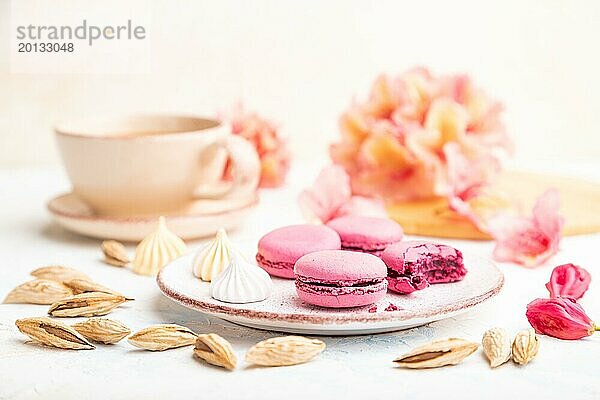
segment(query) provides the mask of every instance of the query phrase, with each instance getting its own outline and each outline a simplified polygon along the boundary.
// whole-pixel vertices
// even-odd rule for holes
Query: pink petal
[[[574,264],[569,263],[557,266],[553,270],[549,281],[546,285],[551,297],[564,297],[576,300],[580,299],[584,295],[588,288],[591,281],[591,276],[587,270]]]
[[[572,299],[559,297],[548,299],[536,299],[527,305],[526,316],[531,325],[537,333],[554,337],[565,340],[577,340],[594,334],[594,325],[589,317],[581,306]]]
[[[526,266],[536,266],[541,264],[557,252],[563,220],[558,214],[558,193],[551,190],[539,197],[534,208],[532,217],[514,216],[503,213],[497,215],[488,222],[489,232],[496,241],[496,247],[494,251],[494,257],[499,261],[511,261]]]
[[[431,182],[435,195],[442,195],[447,192],[447,187],[446,170],[442,159],[439,157],[438,150],[430,148],[430,143],[437,141],[437,133],[432,131],[428,131],[421,129],[416,129],[408,132],[406,136],[406,146],[412,152],[417,164],[420,164],[427,173],[428,178]],[[417,181],[415,184],[419,184]]]
[[[287,143],[279,134],[277,126],[272,122],[256,113],[246,112],[241,103],[237,103],[229,113],[221,113],[218,117],[221,121],[226,121],[230,124],[232,133],[240,136],[248,140],[254,147],[259,157],[261,164],[261,175],[259,185],[261,187],[276,187],[282,185],[289,169],[290,159],[290,153],[287,148]],[[228,168],[226,175],[230,174],[230,169]]]
[[[549,189],[537,199],[533,209],[533,218],[536,224],[543,233],[557,242],[559,241],[562,228],[564,224],[564,218],[559,215],[558,213],[560,206],[560,192],[556,189]]]
[[[469,91],[471,84],[470,78],[466,75],[463,74],[450,77],[447,84],[449,85],[450,93],[452,98],[459,103],[463,104],[466,102]]]
[[[301,192],[298,199],[300,207],[307,220],[314,222],[319,221],[324,223],[335,217],[340,209],[351,197],[351,192],[349,178],[346,172],[341,166],[335,165],[331,165],[322,169],[313,185],[313,186]]]
[[[487,154],[471,159],[467,158],[458,143],[452,142],[445,145],[443,149],[444,155],[446,159],[448,171],[448,182],[452,195],[461,197],[465,201],[477,195],[479,189],[490,183],[497,175],[500,171],[501,167],[499,160],[494,156]]]
[[[499,173],[501,168],[499,160],[491,155],[484,155],[472,160],[466,157],[458,144],[453,142],[445,145],[443,149],[447,165],[448,201],[451,209],[469,219],[482,231],[487,231],[487,222],[482,214],[477,212],[471,207],[470,200],[474,199],[483,194],[487,186]]]
[[[527,257],[539,248],[534,240],[529,239],[528,232],[532,232],[534,228],[532,221],[528,218],[501,213],[492,218],[488,222],[488,231],[493,236],[496,241],[496,245],[493,255],[497,261],[514,262],[525,264],[529,264]]]
[[[338,217],[346,215],[350,215],[374,217],[378,217],[387,218],[388,216],[383,201],[377,199],[360,196],[352,196],[345,204],[340,207],[335,217]]]

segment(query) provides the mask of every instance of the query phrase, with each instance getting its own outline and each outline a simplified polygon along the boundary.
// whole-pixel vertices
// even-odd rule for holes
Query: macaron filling
[[[263,256],[261,254],[257,254],[256,257],[257,262],[261,267],[265,267],[274,270],[291,270],[293,275],[293,269],[294,263],[280,262],[268,260]]]
[[[296,288],[304,292],[316,294],[326,294],[336,296],[347,294],[366,294],[378,292],[386,289],[387,283],[385,278],[375,278],[351,280],[338,280],[334,281],[324,280],[301,276],[296,276]]]
[[[363,243],[346,241],[342,241],[342,249],[350,251],[355,251],[373,253],[381,253],[386,247],[389,243],[379,243],[376,245],[367,245]]]
[[[444,257],[438,256],[427,262],[423,267],[424,273],[428,282],[433,284],[438,283],[446,283],[458,281],[463,279],[467,272],[462,261],[462,254],[457,251],[459,255],[455,256]]]
[[[393,291],[404,294],[409,294],[415,291],[424,289],[430,285],[424,275],[417,273],[408,272],[402,273],[388,267],[388,288]]]
[[[449,246],[433,243],[424,243],[407,249],[404,255],[404,270],[422,274],[430,284],[454,282],[463,279],[467,272],[464,266],[462,252]]]

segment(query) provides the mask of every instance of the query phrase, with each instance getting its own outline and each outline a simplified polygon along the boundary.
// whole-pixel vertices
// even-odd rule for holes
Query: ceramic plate
[[[112,239],[126,241],[140,241],[155,229],[158,216],[126,217],[100,216],[94,213],[89,206],[72,193],[67,193],[52,199],[48,204],[48,209],[57,223],[69,230],[82,235],[103,239]],[[183,239],[191,239],[213,235],[219,228],[232,229],[240,225],[248,214],[258,204],[258,195],[254,194],[245,198],[230,199],[226,201],[220,200],[198,200],[193,203],[189,211],[184,214],[166,216],[166,221],[170,230]]]
[[[504,278],[502,273],[492,262],[485,259],[465,255],[465,264],[469,271],[464,280],[456,283],[434,285],[410,295],[400,295],[389,292],[383,299],[376,304],[376,310],[371,306],[346,309],[328,309],[304,304],[297,298],[293,280],[274,278],[274,291],[270,298],[262,302],[243,304],[231,304],[218,301],[209,297],[209,283],[196,279],[192,272],[192,255],[186,255],[174,261],[162,269],[157,278],[159,288],[168,297],[185,306],[231,322],[259,329],[308,334],[337,335],[350,335],[375,333],[406,329],[456,315],[472,309],[498,293],[503,286]],[[385,311],[391,304],[399,308],[394,311]]]

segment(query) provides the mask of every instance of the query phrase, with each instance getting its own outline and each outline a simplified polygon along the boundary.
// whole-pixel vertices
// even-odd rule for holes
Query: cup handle
[[[232,182],[226,185],[217,183],[208,185],[202,185],[195,190],[193,196],[197,198],[211,199],[239,197],[249,194],[255,191],[258,185],[260,177],[260,161],[256,151],[250,142],[239,136],[231,134],[215,143],[218,150],[223,150],[220,154],[227,153],[231,162]],[[219,152],[215,152],[215,157],[218,157]]]

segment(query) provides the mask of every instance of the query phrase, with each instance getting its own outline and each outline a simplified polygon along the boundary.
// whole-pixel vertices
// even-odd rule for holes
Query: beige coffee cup
[[[169,214],[184,212],[194,200],[200,198],[223,199],[250,195],[255,191],[259,181],[260,165],[256,151],[250,143],[243,138],[231,134],[229,127],[215,120],[195,117],[160,115],[142,115],[113,118],[95,119],[62,123],[55,128],[58,147],[74,192],[96,212],[103,215],[122,216]],[[228,185],[220,181],[228,158],[231,163],[233,179]]]

